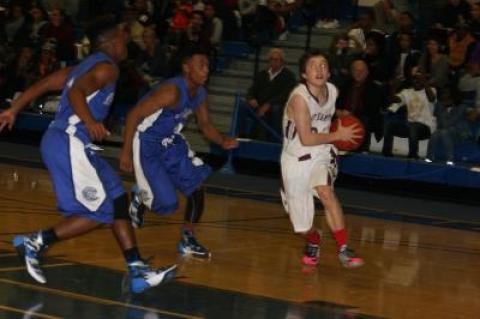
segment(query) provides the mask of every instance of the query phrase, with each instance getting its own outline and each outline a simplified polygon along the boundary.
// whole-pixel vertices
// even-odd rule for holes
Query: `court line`
[[[51,319],[60,319],[63,317],[60,317],[52,316],[37,312],[31,312],[16,308],[11,307],[4,305],[0,305],[0,310],[3,310],[22,314],[40,318]]]
[[[4,283],[9,284],[27,289],[40,291],[57,295],[71,298],[88,302],[107,305],[111,306],[115,306],[131,308],[146,311],[154,312],[160,314],[172,316],[179,318],[192,319],[203,319],[203,317],[196,316],[183,314],[160,309],[136,305],[128,303],[121,302],[113,300],[90,296],[72,292],[30,284],[8,279],[0,278],[0,283]]]
[[[431,226],[435,226],[435,223],[440,221],[446,223],[462,223],[472,225],[480,224],[480,222],[463,220],[453,219],[425,214],[418,214],[402,211],[394,211],[368,206],[349,204],[343,204],[345,214],[365,216],[364,212],[360,214],[353,212],[348,212],[348,209],[357,209],[366,210],[375,218],[386,219],[379,216],[372,215],[376,213],[390,214],[398,216],[403,216],[420,218],[431,219],[432,221]],[[217,186],[213,186],[210,184],[209,188],[214,189],[214,192],[206,192],[218,196],[222,196],[227,197],[232,196],[238,198],[246,199],[254,201],[260,201],[270,203],[272,203],[272,201],[261,199],[248,197],[248,195],[268,195],[275,199],[280,203],[280,195],[272,193],[256,192],[228,187],[224,188]],[[232,190],[243,194],[220,194],[217,192],[223,190]],[[409,222],[416,224],[423,224],[416,222]],[[465,231],[469,229],[461,229]]]
[[[5,257],[19,256],[18,255],[18,254],[14,252],[11,252],[7,253],[0,253],[0,258]]]
[[[76,264],[70,262],[66,262],[64,263],[52,264],[48,264],[42,265],[42,268],[53,268],[67,266],[71,266]],[[10,267],[0,268],[0,272],[8,272],[21,270],[25,270],[27,268],[24,266],[18,266],[16,267]]]

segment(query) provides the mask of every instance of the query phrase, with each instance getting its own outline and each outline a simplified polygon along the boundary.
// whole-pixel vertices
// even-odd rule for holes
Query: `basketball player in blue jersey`
[[[135,227],[142,227],[145,207],[158,214],[166,215],[175,212],[179,206],[175,190],[181,191],[187,198],[185,218],[181,239],[177,247],[181,254],[202,258],[210,258],[210,252],[195,239],[192,226],[200,221],[204,207],[204,192],[201,185],[211,173],[211,168],[203,163],[189,147],[181,132],[189,115],[195,113],[198,127],[207,139],[227,150],[238,146],[236,139],[221,135],[210,120],[206,100],[206,91],[203,86],[208,78],[209,68],[208,57],[201,51],[191,48],[182,59],[182,75],[168,80],[150,91],[127,116],[125,129],[124,144],[120,160],[120,168],[128,172],[134,170],[138,187],[133,193],[130,208],[130,214]]]
[[[126,57],[125,32],[111,19],[101,19],[92,25],[92,39],[98,50],[72,69],[63,69],[36,83],[12,104],[11,108],[0,114],[0,131],[6,126],[11,129],[19,112],[32,101],[47,92],[63,89],[61,100],[55,118],[42,138],[41,147],[42,156],[51,176],[59,207],[65,217],[63,221],[49,229],[34,234],[15,237],[13,243],[15,247],[25,261],[28,272],[37,282],[46,283],[46,278],[40,266],[40,258],[51,244],[84,234],[103,224],[109,224],[127,262],[131,289],[137,293],[167,281],[175,277],[176,265],[170,266],[163,270],[153,270],[141,260],[128,211],[128,199],[119,177],[104,159],[97,154],[98,148],[91,142],[104,140],[110,134],[102,123],[106,116],[113,99],[115,87],[119,71],[116,63]]]

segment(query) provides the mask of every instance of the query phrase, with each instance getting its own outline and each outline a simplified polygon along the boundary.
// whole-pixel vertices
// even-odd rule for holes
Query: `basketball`
[[[359,133],[360,137],[356,138],[353,142],[349,141],[337,141],[333,143],[339,150],[346,151],[351,151],[355,150],[361,146],[364,140],[365,136],[365,129],[363,123],[356,117],[352,115],[348,115],[339,118],[331,122],[330,132],[335,132],[338,127],[338,121],[341,121],[342,125],[346,127],[352,126],[358,126]]]

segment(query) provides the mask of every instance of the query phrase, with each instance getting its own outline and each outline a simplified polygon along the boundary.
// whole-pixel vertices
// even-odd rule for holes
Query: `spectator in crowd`
[[[171,75],[170,58],[167,46],[162,45],[157,36],[154,25],[144,28],[143,40],[145,45],[145,49],[141,51],[137,58],[136,64],[145,81],[148,83],[152,83],[157,78],[166,78]]]
[[[358,151],[369,151],[371,133],[374,133],[375,139],[380,140],[383,135],[383,116],[382,112],[386,104],[386,96],[385,92],[380,85],[374,82],[369,76],[369,71],[368,64],[363,59],[355,59],[351,66],[351,77],[344,87],[339,88],[339,97],[337,100],[337,116],[339,117],[352,114],[361,120],[365,127],[366,137],[363,144]]]
[[[448,0],[447,4],[446,4],[441,13],[441,16],[438,23],[437,23],[436,27],[445,28],[449,29],[454,28],[457,23],[464,23],[471,19],[471,6],[467,1],[463,0]]]
[[[9,42],[18,44],[25,41],[28,28],[28,24],[22,8],[19,4],[12,4],[11,7],[9,17],[5,25],[5,31],[8,43]]]
[[[394,52],[391,61],[390,74],[393,74],[390,83],[392,92],[396,93],[401,89],[411,86],[411,72],[413,67],[417,66],[420,58],[420,52],[412,48],[412,38],[413,38],[411,33],[403,33],[399,33],[397,40],[399,50]]]
[[[469,22],[471,31],[477,40],[480,39],[480,2],[477,1],[472,3],[471,10],[471,19]]]
[[[209,35],[210,44],[214,47],[218,46],[222,40],[223,28],[223,23],[221,19],[217,17],[214,5],[210,3],[206,3],[204,11],[205,19],[205,27]]]
[[[57,46],[55,41],[51,40],[44,43],[42,46],[39,60],[35,70],[35,80],[39,80],[43,78],[52,73],[60,68],[60,66],[56,56],[56,50]]]
[[[389,64],[388,57],[385,51],[385,39],[383,34],[378,33],[374,32],[370,32],[367,36],[366,41],[366,46],[362,57],[367,63],[369,67],[370,72],[370,76],[373,81],[377,81],[382,84],[386,84],[390,77],[388,65]]]
[[[13,62],[7,68],[6,87],[4,88],[5,92],[5,97],[13,98],[14,94],[17,92],[22,92],[31,82],[32,84],[34,70],[35,66],[34,51],[33,47],[29,45],[24,45],[19,49],[19,53]]]
[[[238,0],[238,9],[241,16],[242,26],[242,31],[246,39],[248,39],[254,31],[254,24],[257,14],[257,9],[259,2],[258,0]]]
[[[130,41],[134,42],[139,48],[143,49],[145,46],[143,40],[144,25],[138,20],[139,16],[137,10],[133,7],[126,7],[123,12],[123,21],[125,24],[125,28],[128,33],[130,37]],[[131,51],[131,48],[129,48],[129,55]]]
[[[425,73],[429,79],[429,85],[433,86],[438,90],[444,87],[448,83],[450,71],[447,56],[441,52],[441,44],[439,40],[435,38],[430,38],[427,42],[425,51],[420,58],[419,65],[423,73]]]
[[[468,114],[468,110],[467,106],[461,103],[461,99],[458,90],[453,87],[445,87],[435,108],[435,114],[437,122],[437,129],[432,135],[428,143],[427,154],[425,161],[430,162],[435,161],[443,153],[447,165],[454,165],[454,157],[455,145],[470,138],[470,130],[467,122]]]
[[[285,59],[283,50],[276,48],[270,50],[268,55],[269,63],[268,68],[259,72],[255,77],[255,79],[247,94],[247,107],[251,108],[258,117],[262,119],[273,128],[276,133],[281,137],[281,125],[283,112],[283,108],[292,89],[296,83],[295,74],[285,66]],[[244,134],[247,136],[261,139],[265,139],[267,134],[261,129],[256,120],[250,113],[240,115],[240,119],[244,124]],[[270,140],[275,140],[275,138],[270,137]]]
[[[281,0],[277,1],[273,0],[268,0],[267,3],[270,10],[276,14],[277,18],[276,31],[279,35],[277,40],[283,41],[287,40],[291,27],[292,23],[291,23],[297,8],[298,8],[300,3],[296,0]]]
[[[69,20],[65,15],[63,10],[58,7],[53,7],[50,12],[49,17],[49,21],[41,30],[41,34],[42,42],[51,41],[53,38],[56,42],[57,48],[56,47],[57,58],[61,61],[73,61],[75,57],[74,50],[74,29],[72,24]]]
[[[401,23],[402,15],[403,13],[412,11],[412,7],[409,0],[379,0],[374,6],[374,15],[377,28],[387,33],[391,33],[398,30]]]
[[[174,14],[171,20],[171,31],[175,33],[180,33],[186,30],[190,23],[190,17],[192,13],[193,9],[192,4],[184,0],[177,2]]]
[[[329,61],[331,76],[330,81],[339,87],[343,86],[349,77],[350,70],[349,72],[350,65],[356,53],[349,45],[349,36],[345,33],[341,33],[335,36],[331,44],[329,55]]]
[[[140,16],[146,16],[146,19],[151,20],[153,16],[153,6],[152,1],[148,0],[134,0],[133,2],[133,6]]]
[[[475,44],[475,39],[470,32],[468,24],[464,22],[465,23],[458,23],[454,31],[450,35],[448,39],[448,47],[449,51],[448,58],[448,62],[451,70],[457,71],[461,68],[463,68],[468,58],[469,53],[471,53]]]
[[[210,48],[210,41],[208,32],[205,28],[205,19],[204,14],[200,11],[194,11],[190,20],[190,23],[186,31],[186,34],[188,42],[205,49],[208,52]]]
[[[480,62],[473,59],[467,64],[467,72],[460,77],[458,84],[458,88],[460,92],[463,102],[469,105],[473,106],[480,105]]]
[[[40,39],[41,32],[42,28],[49,22],[45,19],[47,18],[47,13],[39,6],[33,6],[30,10],[31,22],[29,38],[32,43],[39,44],[41,40]]]
[[[253,25],[253,31],[249,39],[254,45],[263,44],[268,42],[276,38],[276,31],[278,18],[275,12],[271,10],[269,5],[266,4],[271,0],[263,0],[258,2],[257,10],[255,18]]]
[[[411,45],[413,49],[419,50],[422,48],[423,42],[420,35],[415,26],[415,22],[413,14],[410,12],[401,12],[398,16],[398,22],[397,29],[388,37],[389,47],[388,49],[390,53],[394,53],[400,51],[398,38],[401,33],[407,33],[411,34],[412,38],[412,44]]]
[[[365,50],[366,46],[366,41],[367,35],[371,32],[377,32],[383,34],[380,30],[373,29],[374,21],[374,17],[372,12],[364,12],[360,17],[357,23],[356,22],[348,33],[351,41],[349,45],[357,50],[361,51]]]
[[[319,21],[316,23],[316,27],[326,29],[334,29],[339,28],[340,24],[339,22],[340,16],[340,12],[342,5],[344,1],[340,0],[335,1],[325,0],[320,0],[318,4]]]
[[[393,98],[393,104],[387,109],[396,114],[404,105],[406,108],[406,118],[398,118],[390,121],[386,121],[384,129],[384,142],[382,151],[383,155],[388,157],[392,156],[393,138],[395,136],[408,138],[409,148],[408,158],[418,159],[418,144],[420,140],[428,139],[435,130],[436,122],[434,115],[434,105],[436,101],[436,89],[430,85],[427,79],[426,74],[417,68],[412,69],[413,87],[408,88],[403,90]]]

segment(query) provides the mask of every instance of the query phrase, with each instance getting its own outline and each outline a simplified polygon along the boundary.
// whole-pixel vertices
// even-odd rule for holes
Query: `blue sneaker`
[[[177,246],[178,251],[181,255],[186,256],[190,256],[198,258],[207,259],[211,257],[210,251],[200,244],[197,240],[192,231],[187,229],[183,229],[181,238]]]
[[[133,293],[141,293],[150,288],[169,282],[175,278],[176,274],[177,265],[170,265],[166,267],[159,269],[152,269],[149,265],[144,263],[144,262],[140,260],[128,264],[128,270],[130,282],[130,288]]]
[[[141,192],[137,185],[132,186],[131,195],[131,200],[129,208],[129,214],[131,218],[132,224],[134,228],[139,228],[143,227],[144,223],[144,218],[145,208],[146,208],[142,200]]]
[[[15,237],[13,241],[14,248],[16,249],[21,259],[25,262],[28,273],[38,282],[44,284],[46,283],[46,279],[44,274],[40,266],[40,261],[42,253],[47,247],[47,246],[43,244],[43,241],[40,233],[28,236],[20,235]]]

